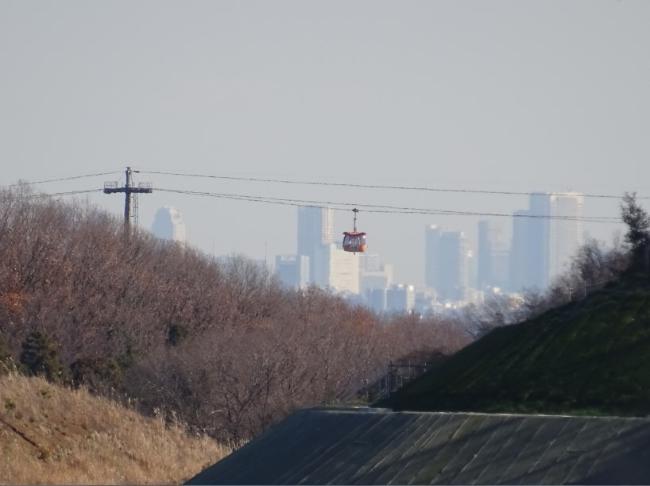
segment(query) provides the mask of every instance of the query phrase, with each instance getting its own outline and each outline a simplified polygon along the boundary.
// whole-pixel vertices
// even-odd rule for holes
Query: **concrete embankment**
[[[314,409],[297,412],[243,448],[193,478],[189,484],[519,484],[647,484],[650,480],[650,420],[645,418],[593,417],[422,412],[393,412],[381,409]]]

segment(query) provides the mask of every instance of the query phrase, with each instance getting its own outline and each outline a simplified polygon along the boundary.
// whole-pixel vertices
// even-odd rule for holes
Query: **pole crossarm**
[[[133,181],[132,175],[134,171],[128,166],[125,171],[125,185],[120,187],[117,181],[105,182],[103,192],[106,194],[112,194],[121,193],[125,194],[124,222],[127,234],[130,230],[132,218],[137,226],[137,207],[138,209],[137,198],[137,194],[149,194],[153,192],[152,183],[140,183],[136,186]]]

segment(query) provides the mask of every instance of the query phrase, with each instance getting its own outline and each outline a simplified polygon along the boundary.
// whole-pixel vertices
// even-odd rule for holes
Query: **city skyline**
[[[551,0],[524,5],[519,1],[430,2],[414,0],[398,8],[389,1],[329,2],[196,2],[186,9],[166,0],[116,2],[1,2],[0,11],[1,45],[0,116],[2,184],[53,178],[133,168],[231,176],[522,192],[575,192],[622,195],[627,190],[650,196],[650,153],[645,128],[650,124],[650,64],[645,48],[650,42],[648,1],[577,0],[570,2]],[[295,252],[295,208],[156,191],[140,198],[140,221],[148,228],[158,207],[170,205],[182,212],[191,231],[191,244],[212,255],[242,253],[256,259]],[[507,213],[526,207],[526,196],[435,193],[286,185],[176,178],[161,175],[135,174],[136,182],[150,182],[158,188],[410,207]],[[462,232],[476,242],[478,217],[379,214],[361,211],[358,226],[368,233],[369,249],[394,264],[395,280],[422,284],[422,227],[431,223]],[[37,186],[48,193],[100,188],[110,176]],[[585,199],[584,216],[618,216],[618,200]],[[123,210],[119,198],[90,193],[87,199],[119,217]],[[620,224],[587,223],[584,230],[608,243]],[[336,212],[335,235],[352,228],[352,214]],[[510,219],[501,218],[510,233]]]
[[[402,281],[394,279],[394,266],[376,252],[358,254],[343,251],[341,243],[333,238],[334,216],[330,208],[299,207],[297,211],[296,254],[276,255],[273,273],[288,287],[300,290],[312,284],[328,289],[378,312],[413,312],[426,313],[450,307],[454,308],[471,303],[479,303],[492,294],[516,294],[531,290],[544,291],[558,277],[570,269],[571,261],[584,240],[582,214],[584,207],[584,195],[576,192],[562,194],[536,193],[530,194],[528,208],[513,211],[511,236],[508,242],[502,226],[488,219],[478,220],[477,240],[471,242],[462,231],[433,224],[425,225],[422,270],[425,285],[416,285],[411,281]]]

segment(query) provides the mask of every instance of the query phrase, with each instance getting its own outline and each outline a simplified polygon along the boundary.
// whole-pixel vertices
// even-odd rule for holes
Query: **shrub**
[[[22,351],[20,357],[20,362],[23,366],[26,372],[31,375],[40,375],[53,382],[62,382],[66,380],[67,375],[63,366],[59,358],[57,348],[55,344],[48,336],[37,330],[29,333],[22,344]]]

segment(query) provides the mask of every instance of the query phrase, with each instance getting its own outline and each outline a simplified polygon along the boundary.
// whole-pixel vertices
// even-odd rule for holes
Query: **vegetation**
[[[297,408],[345,400],[385,371],[387,363],[415,353],[451,353],[466,344],[470,338],[463,330],[439,320],[398,317],[384,321],[364,308],[352,306],[339,298],[316,288],[300,292],[284,289],[259,265],[237,256],[219,262],[195,250],[155,239],[143,232],[125,238],[121,222],[87,205],[62,203],[39,197],[23,186],[0,194],[0,340],[4,340],[14,362],[21,362],[28,372],[77,386],[84,385],[96,393],[123,400],[134,399],[140,411],[153,416],[155,409],[175,414],[195,431],[225,440],[247,440]]]
[[[20,361],[28,373],[32,375],[41,375],[54,382],[61,382],[65,381],[66,375],[66,371],[60,361],[56,347],[49,337],[39,331],[35,330],[28,334],[22,344],[22,351],[20,357]]]
[[[0,377],[0,442],[2,449],[0,456],[0,484],[165,484],[180,483],[227,454],[229,450],[204,436],[192,436],[178,423],[167,423],[161,418],[146,418],[109,400],[93,396],[83,390],[72,390],[51,384],[39,377],[27,377],[12,373]]]
[[[644,209],[638,204],[635,193],[625,193],[621,207],[622,218],[629,228],[626,234],[626,241],[629,246],[635,268],[641,269],[647,273],[649,269],[650,231],[650,217]]]
[[[646,415],[650,413],[650,281],[647,277],[647,263],[642,256],[647,254],[650,226],[648,216],[632,196],[626,196],[622,208],[623,219],[628,225],[626,250],[616,248],[608,253],[602,253],[591,243],[581,250],[574,262],[573,272],[563,277],[536,304],[539,312],[532,312],[533,318],[523,323],[493,329],[480,339],[402,389],[384,404],[398,409],[421,410],[462,410],[466,411]],[[596,283],[581,295],[574,290],[590,281]],[[567,288],[575,291],[571,292],[561,291]]]

